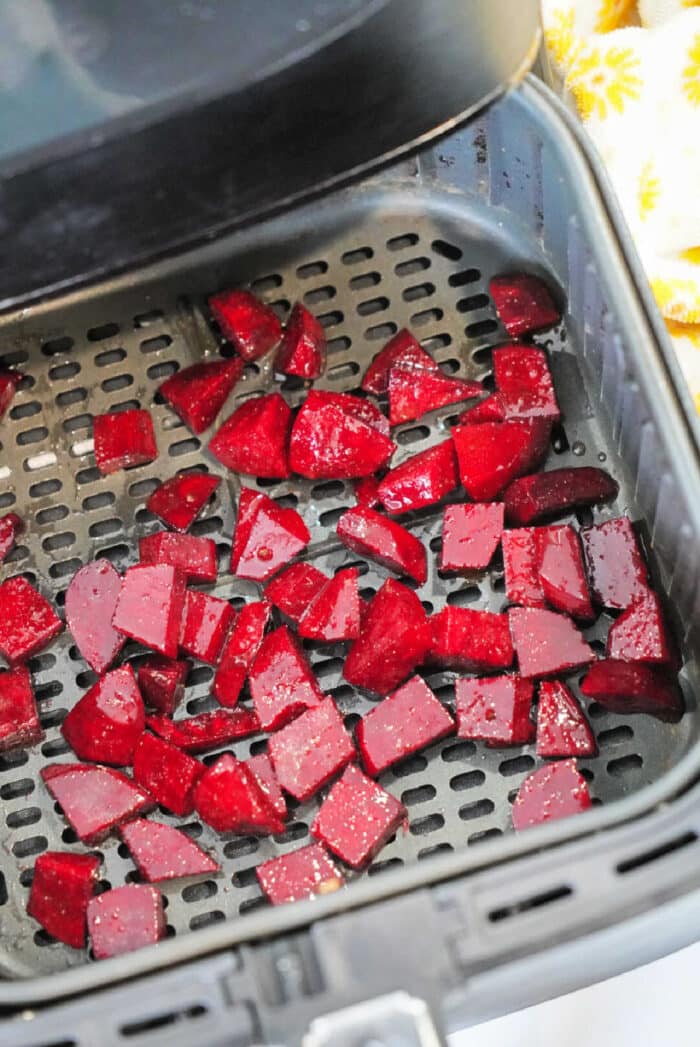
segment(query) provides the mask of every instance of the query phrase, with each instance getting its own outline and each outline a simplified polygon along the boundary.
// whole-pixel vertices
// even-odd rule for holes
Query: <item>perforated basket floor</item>
[[[0,509],[21,512],[28,531],[0,572],[2,579],[22,572],[62,607],[65,589],[78,566],[100,555],[122,570],[137,559],[137,538],[160,528],[143,506],[149,493],[176,470],[195,467],[224,472],[206,452],[207,435],[195,439],[156,394],[163,378],[221,345],[202,308],[206,294],[235,281],[246,282],[284,318],[293,300],[301,299],[320,317],[329,337],[328,370],[319,387],[354,391],[370,358],[399,327],[408,325],[448,372],[481,379],[489,374],[489,347],[504,339],[486,290],[491,273],[522,263],[528,249],[484,216],[455,214],[454,203],[377,193],[365,196],[282,244],[257,243],[252,233],[240,254],[190,271],[174,266],[149,284],[86,294],[39,310],[32,320],[9,316],[0,328],[0,359],[19,366],[27,375],[1,430]],[[24,912],[35,857],[46,849],[83,849],[41,785],[38,771],[50,761],[72,759],[59,731],[65,714],[94,679],[65,631],[51,649],[30,662],[46,737],[41,746],[0,756],[0,906],[2,965],[8,977],[45,973],[85,962],[88,956],[51,940]],[[511,802],[523,778],[538,764],[532,746],[497,750],[451,738],[407,760],[382,776],[381,782],[409,807],[409,827],[384,848],[367,875],[447,850],[470,847],[509,831]],[[290,805],[291,819],[284,837],[222,837],[192,818],[182,827],[221,861],[222,874],[203,881],[165,885],[169,935],[181,935],[265,905],[254,874],[257,863],[307,843],[318,800]],[[696,726],[690,716],[673,727],[642,717],[626,719],[589,705],[601,754],[581,763],[596,803],[608,803],[656,779],[688,749]],[[625,511],[640,519],[622,467],[586,395],[573,346],[563,330],[539,341],[549,348],[565,423],[554,435],[548,466],[604,464],[621,483],[618,502],[592,515],[601,519]],[[308,555],[329,573],[353,563],[360,567],[363,596],[370,597],[387,574],[362,562],[334,540],[334,524],[344,508],[354,503],[350,484],[295,480],[259,484],[281,504],[297,506],[313,534]],[[156,463],[107,477],[99,475],[92,456],[91,424],[94,414],[134,406],[147,407],[154,416],[160,454]],[[499,566],[472,578],[442,578],[436,568],[442,516],[440,507],[410,519],[410,525],[432,551],[428,581],[418,592],[428,612],[447,604],[499,610],[507,604]],[[238,478],[228,475],[193,532],[217,539],[221,574],[215,592],[240,603],[256,596],[257,588],[227,574]],[[323,689],[331,693],[351,728],[373,703],[342,680],[342,646],[308,645],[309,654]],[[449,408],[398,429],[396,462],[444,438],[457,411]],[[139,880],[125,847],[112,838],[101,846],[103,888]],[[249,366],[221,416],[225,418],[242,399],[277,386],[267,364]],[[190,675],[184,712],[192,714],[216,707],[208,692],[213,670],[200,665]],[[453,704],[453,673],[427,676],[442,701]],[[254,739],[232,747],[239,757],[262,751],[266,742]],[[304,397],[298,383],[289,380],[281,387],[293,405]],[[605,617],[586,633],[596,647],[605,638]],[[159,810],[154,817],[180,826],[180,821]],[[139,654],[132,645],[123,654],[137,662]]]

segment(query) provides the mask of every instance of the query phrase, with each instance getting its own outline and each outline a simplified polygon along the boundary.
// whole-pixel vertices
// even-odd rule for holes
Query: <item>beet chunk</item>
[[[48,765],[41,770],[41,776],[49,792],[60,805],[65,817],[80,839],[89,846],[98,843],[123,822],[153,806],[153,799],[122,773],[111,768],[77,763]]]
[[[23,577],[14,577],[0,584],[0,652],[13,668],[46,648],[62,629],[63,624],[48,601],[28,582]]]
[[[438,365],[428,353],[420,345],[411,332],[406,329],[400,329],[373,359],[365,374],[362,384],[362,390],[380,396],[388,392],[389,376],[392,367],[399,366],[405,369],[426,370],[434,373],[439,371]]]
[[[283,479],[290,475],[288,459],[292,415],[291,410],[279,393],[248,399],[227,419],[208,444],[210,452],[229,469],[235,472],[266,478]]]
[[[624,516],[582,529],[581,536],[591,590],[597,602],[610,609],[624,609],[647,591],[647,574],[643,559],[631,521],[628,517]]]
[[[407,816],[406,808],[389,793],[369,778],[356,765],[349,765],[341,778],[331,789],[312,824],[311,833],[342,860],[354,868],[361,868],[369,863],[397,830]]]
[[[272,731],[282,726],[305,709],[315,707],[325,698],[298,643],[285,625],[270,633],[264,638],[249,674],[249,686],[255,709],[264,730]]]
[[[438,502],[453,490],[458,484],[455,451],[451,439],[414,455],[387,473],[378,488],[378,496],[384,508],[390,513],[401,513],[421,508]]]
[[[138,685],[146,704],[166,716],[172,716],[180,703],[184,695],[186,678],[191,665],[188,661],[170,659],[159,656],[150,656],[143,661],[138,670]]]
[[[209,665],[216,665],[222,649],[236,618],[235,610],[228,601],[197,591],[188,591],[186,601],[180,643],[181,648],[193,657]]]
[[[545,609],[515,607],[508,611],[513,642],[518,659],[521,674],[525,677],[550,676],[586,665],[595,659],[594,653],[571,620],[565,616]]]
[[[652,591],[647,591],[632,602],[629,606],[612,625],[608,634],[607,653],[608,658],[632,662],[640,661],[668,665],[674,661],[674,652],[667,636],[660,603],[658,597]]]
[[[474,501],[491,501],[515,478],[536,468],[545,456],[548,448],[551,425],[546,419],[531,418],[497,422],[484,422],[477,425],[462,425],[452,429],[452,437],[455,444],[461,481],[467,492]]]
[[[504,510],[501,503],[452,504],[445,508],[443,528],[440,566],[443,571],[472,571],[487,567],[497,548],[503,532]]]
[[[356,755],[353,743],[344,726],[342,719],[332,699],[326,698],[318,707],[309,709],[271,737],[268,750],[278,782],[286,791],[300,801],[306,800],[344,768]]]
[[[578,508],[605,502],[615,497],[619,486],[605,470],[592,467],[559,469],[520,478],[510,483],[503,494],[507,518],[510,522],[522,526]]]
[[[220,704],[228,708],[233,708],[237,703],[245,680],[259,650],[270,615],[270,604],[265,601],[258,601],[244,606],[239,613],[231,633],[222,653],[212,687],[213,692]]]
[[[17,538],[24,531],[24,524],[21,518],[15,513],[8,513],[0,518],[0,564],[4,561],[14,546]]]
[[[293,563],[270,581],[265,590],[266,598],[293,621],[297,623],[314,599],[330,579],[310,562]]]
[[[460,738],[485,740],[492,746],[525,744],[533,740],[535,731],[530,715],[533,693],[533,683],[512,674],[488,678],[460,678],[455,684],[457,724],[457,733]]]
[[[243,488],[240,494],[237,520],[234,534],[231,558],[231,571],[239,577],[263,582],[302,551],[310,540],[310,534],[301,516],[293,509],[281,507],[266,495],[257,493],[249,488]]]
[[[112,620],[114,627],[122,633],[170,658],[174,658],[177,654],[186,593],[184,575],[173,566],[166,564],[140,564],[127,569],[123,578],[118,601]]]
[[[136,819],[121,827],[121,835],[141,875],[146,881],[154,882],[217,872],[220,867],[209,855],[184,833],[171,826],[143,819]]]
[[[157,802],[179,816],[185,816],[191,814],[194,808],[193,794],[196,784],[206,769],[203,764],[162,739],[144,732],[134,750],[133,765],[134,780],[151,794]]]
[[[356,638],[359,634],[361,605],[358,587],[358,579],[359,573],[357,568],[348,568],[340,571],[321,588],[299,620],[298,631],[301,637],[326,642],[338,642]]]
[[[109,672],[99,679],[80,699],[63,721],[61,732],[79,759],[126,766],[132,762],[135,746],[144,729],[145,716],[142,698],[131,665],[126,665]]]
[[[451,716],[422,678],[416,675],[370,711],[357,725],[356,738],[366,770],[371,775],[376,776],[394,763],[446,736],[454,731],[454,723]]]
[[[590,808],[592,804],[586,780],[577,770],[575,759],[569,759],[541,767],[526,778],[520,788],[513,806],[512,816],[513,826],[517,831],[552,820],[568,817],[582,812]]]
[[[0,751],[5,751],[17,747],[31,745],[41,740],[44,734],[40,724],[32,687],[31,677],[26,667],[21,666],[0,673]]]
[[[241,376],[243,369],[243,361],[238,358],[199,362],[187,367],[168,378],[159,388],[160,393],[194,434],[199,435],[212,424]]]
[[[504,531],[501,538],[507,596],[510,602],[530,607],[545,607],[545,599],[540,575],[539,558],[540,548],[538,538],[539,528],[525,528]]]
[[[309,479],[350,479],[367,476],[387,465],[395,449],[395,445],[389,434],[389,423],[375,405],[350,394],[311,390],[299,411],[292,427],[289,464],[292,471]]]
[[[560,314],[545,283],[539,278],[529,274],[504,274],[492,278],[489,287],[498,315],[509,336],[515,338],[551,327],[559,321]]]
[[[168,564],[180,570],[186,579],[198,582],[214,582],[217,578],[217,565],[216,546],[214,540],[191,535],[162,531],[141,538],[139,542],[139,554],[140,562],[146,564]]]
[[[448,606],[430,618],[432,636],[431,659],[442,666],[468,672],[480,672],[508,668],[512,663],[514,654],[507,615]]]
[[[595,617],[590,598],[579,537],[569,525],[538,529],[537,538],[539,553],[539,578],[545,598],[551,606],[576,618],[589,621]]]
[[[92,855],[57,852],[45,852],[36,858],[33,878],[27,905],[27,913],[36,920],[52,936],[62,942],[75,948],[83,948],[86,943],[86,915],[89,902],[97,885],[100,859]]]
[[[458,425],[472,425],[484,422],[502,422],[507,420],[506,410],[498,393],[493,393],[468,408],[458,417]]]
[[[67,590],[65,600],[66,621],[78,649],[89,665],[99,674],[103,673],[114,660],[124,645],[125,637],[114,628],[112,620],[121,588],[121,577],[108,560],[98,559],[80,568],[73,577]]]
[[[247,362],[252,362],[264,355],[277,345],[282,335],[282,325],[272,309],[246,290],[230,290],[221,292],[209,298],[209,307],[225,339],[233,344],[241,357]]]
[[[246,764],[237,760],[226,752],[202,776],[195,791],[195,803],[198,814],[206,823],[219,832],[254,833],[258,834],[281,833],[284,829],[284,822],[260,785],[255,775]]]
[[[3,418],[11,403],[23,377],[21,373],[0,366],[0,420]]]
[[[166,921],[162,896],[156,888],[146,884],[130,884],[109,890],[89,900],[87,911],[87,924],[94,957],[99,960],[129,952],[156,943],[166,936]]]
[[[532,346],[511,345],[493,349],[493,365],[498,399],[503,407],[505,418],[541,417],[555,423],[560,419],[560,413],[546,356],[543,350]]]
[[[298,376],[307,379],[314,379],[320,376],[325,368],[326,356],[326,339],[324,330],[320,322],[298,301],[293,307],[275,357],[275,371],[279,373]]]
[[[369,476],[365,478],[353,481],[353,487],[357,505],[373,508],[380,504],[379,491],[380,481],[377,477]]]
[[[344,877],[325,850],[320,844],[312,844],[269,860],[257,866],[256,873],[264,894],[273,905],[278,905],[311,898],[330,893],[344,886]]]
[[[252,757],[246,762],[246,766],[254,775],[260,787],[270,803],[281,818],[286,820],[287,814],[287,804],[273,767],[269,754],[265,752]]]
[[[146,722],[149,729],[166,741],[186,753],[198,754],[260,732],[261,728],[257,715],[251,710],[242,708],[232,710],[223,709],[202,713],[175,721],[166,716],[148,716]]]
[[[537,755],[541,757],[582,757],[595,755],[597,751],[596,741],[588,721],[581,707],[569,689],[561,681],[545,681],[540,684],[537,717]]]
[[[96,416],[93,422],[94,452],[96,466],[104,476],[120,470],[152,462],[158,457],[158,450],[151,416],[147,410],[133,409],[124,411]]]
[[[221,482],[219,477],[204,473],[180,473],[163,483],[151,494],[146,503],[146,510],[159,517],[170,529],[183,533],[187,531],[201,512]]]
[[[664,672],[653,666],[610,659],[595,662],[581,683],[581,693],[614,712],[624,714],[647,713],[667,722],[677,722],[683,714],[684,706],[682,695],[675,681],[671,680]]]
[[[388,383],[389,409],[389,421],[392,426],[420,418],[427,412],[465,400],[481,396],[484,390],[480,383],[447,376],[438,368],[431,370],[412,367],[396,363],[390,368]]]
[[[405,574],[412,578],[421,586],[427,580],[427,558],[424,546],[416,537],[398,523],[371,509],[358,506],[348,510],[339,518],[336,529],[338,536],[345,545],[356,553],[400,574]]]
[[[373,598],[362,618],[360,634],[350,649],[345,662],[344,675],[349,683],[383,695],[388,694],[406,679],[418,665],[424,661],[432,644],[432,634],[425,610],[415,593],[393,579],[388,579]]]

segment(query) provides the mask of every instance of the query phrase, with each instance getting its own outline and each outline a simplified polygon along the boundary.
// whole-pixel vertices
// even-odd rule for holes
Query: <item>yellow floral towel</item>
[[[700,412],[700,0],[542,0],[545,38],[553,74],[564,96],[577,110],[605,162],[675,346],[683,370]]]

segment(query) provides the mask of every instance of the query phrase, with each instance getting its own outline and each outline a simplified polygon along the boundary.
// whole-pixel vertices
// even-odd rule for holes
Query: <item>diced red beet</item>
[[[21,382],[23,375],[19,372],[0,367],[0,420],[3,418]]]
[[[451,716],[421,677],[414,676],[362,718],[356,728],[356,738],[365,768],[370,775],[376,776],[394,763],[446,736],[454,731],[455,726]]]
[[[186,532],[191,526],[221,482],[220,478],[207,473],[180,473],[163,483],[151,494],[146,503],[146,509],[158,517],[169,527],[178,532]]]
[[[520,478],[510,483],[503,493],[507,519],[512,523],[523,526],[578,508],[600,503],[614,498],[618,491],[618,484],[604,470],[593,467],[559,469]]]
[[[123,578],[119,597],[112,621],[115,628],[126,635],[169,658],[174,658],[177,654],[186,594],[185,578],[181,571],[170,565],[160,564],[139,564],[127,569]]]
[[[141,875],[146,881],[154,882],[217,872],[221,866],[183,832],[171,826],[144,819],[134,819],[120,828],[121,835]]]
[[[545,607],[545,600],[539,572],[539,553],[538,528],[522,528],[524,529],[504,530],[501,541],[505,575],[506,592],[510,602],[530,607]]]
[[[484,422],[502,422],[507,419],[506,410],[498,393],[493,393],[465,410],[458,418],[458,425],[472,425]]]
[[[282,335],[282,325],[272,309],[246,290],[230,290],[221,292],[209,298],[209,307],[224,337],[233,344],[240,355],[247,362],[252,362],[264,355],[277,345]]]
[[[468,672],[486,672],[511,667],[514,655],[507,615],[465,608],[446,606],[438,613],[431,616],[432,644],[430,655],[432,660],[445,667]]]
[[[300,637],[326,642],[337,642],[357,638],[360,630],[360,612],[361,608],[358,584],[359,573],[357,568],[348,568],[340,571],[322,587],[299,620],[298,629]]]
[[[590,598],[579,537],[572,527],[566,525],[538,529],[536,539],[539,550],[539,578],[544,596],[551,606],[576,618],[588,621],[595,617]]]
[[[24,529],[24,524],[21,518],[15,513],[10,513],[0,517],[0,564],[4,561],[14,546],[18,535],[22,533]]]
[[[544,758],[561,757],[583,757],[596,755],[597,749],[596,741],[592,730],[583,710],[567,686],[559,681],[544,681],[540,684],[537,717],[537,740],[536,747],[537,755]]]
[[[292,414],[290,408],[279,393],[248,399],[224,422],[209,443],[209,451],[229,469],[235,472],[262,477],[280,479],[288,477],[290,473],[288,459]]]
[[[614,712],[623,714],[648,713],[666,722],[678,722],[684,711],[683,699],[676,682],[661,669],[654,666],[611,659],[606,659],[594,663],[581,683],[581,693]]]
[[[587,664],[595,659],[594,653],[570,618],[546,609],[526,607],[509,608],[508,614],[513,643],[518,659],[521,675],[525,677],[549,676],[574,669]]]
[[[426,413],[448,405],[481,396],[484,390],[480,383],[447,376],[439,368],[435,370],[418,369],[394,364],[390,369],[388,383],[389,409],[389,421],[392,426],[420,418]]]
[[[268,749],[277,780],[282,787],[299,801],[305,801],[342,770],[356,755],[354,744],[332,699],[327,697],[315,708],[310,708],[270,737]]]
[[[505,274],[492,278],[489,287],[498,315],[509,336],[517,338],[523,335],[549,328],[559,322],[560,314],[545,283],[540,278],[527,274]]]
[[[159,388],[160,393],[194,434],[199,435],[213,423],[243,372],[243,360],[237,357],[230,359],[219,359],[197,363],[177,372],[167,379]]]
[[[435,372],[439,371],[438,365],[428,353],[420,345],[411,332],[403,328],[392,337],[378,354],[374,357],[365,374],[362,384],[363,391],[380,396],[387,393],[391,367],[400,366],[406,369],[425,370]]]
[[[631,662],[647,662],[667,665],[673,661],[673,651],[666,632],[660,602],[656,594],[649,590],[633,601],[612,625],[609,630],[606,653],[608,658]]]
[[[425,583],[427,576],[427,558],[425,548],[418,539],[398,523],[369,508],[359,506],[348,510],[339,518],[336,529],[338,536],[345,545],[356,553],[400,574],[405,574],[412,578],[420,585]]]
[[[139,688],[145,703],[164,716],[173,716],[184,695],[186,677],[192,664],[187,661],[170,659],[155,655],[146,658],[139,667],[137,676]]]
[[[208,751],[259,732],[261,728],[257,715],[251,709],[239,708],[234,710],[222,709],[203,713],[174,721],[167,716],[158,715],[146,717],[146,726],[161,738],[185,752],[192,755]]]
[[[81,567],[73,577],[66,592],[65,601],[66,621],[78,649],[89,665],[99,674],[103,673],[115,659],[125,643],[125,637],[113,627],[112,620],[121,588],[121,579],[119,574],[107,559],[98,559]]]
[[[239,577],[263,582],[303,550],[310,540],[310,534],[302,518],[294,509],[281,507],[266,495],[254,492],[251,488],[241,488],[237,520],[233,540],[231,559],[231,571]]]
[[[586,779],[577,771],[575,759],[568,759],[556,763],[543,766],[528,776],[521,785],[513,805],[512,816],[513,825],[516,830],[522,830],[548,821],[571,816],[583,812],[591,807],[592,803]]]
[[[267,731],[276,730],[304,710],[318,705],[325,698],[297,641],[285,625],[265,635],[249,674],[249,687],[255,709],[263,729]]]
[[[536,734],[530,715],[534,688],[532,682],[515,675],[503,675],[489,678],[459,678],[455,685],[457,725],[457,733],[460,738],[484,740],[493,746],[519,745],[531,742]]]
[[[431,628],[423,606],[414,592],[395,580],[388,579],[370,602],[362,617],[360,634],[347,655],[343,672],[346,680],[350,683],[382,695],[388,694],[404,681],[418,665],[424,661],[432,643]]]
[[[231,633],[222,653],[213,683],[212,690],[221,705],[231,709],[237,704],[242,687],[261,645],[266,627],[270,617],[271,607],[267,601],[258,601],[244,606],[239,613]]]
[[[14,577],[0,584],[0,652],[12,667],[24,662],[47,647],[63,628],[63,624],[48,601],[23,577]]]
[[[268,754],[264,752],[252,757],[245,763],[257,780],[258,784],[277,813],[283,819],[287,819],[287,804],[280,785],[277,779],[272,762]]]
[[[94,451],[95,462],[98,469],[104,476],[123,469],[150,463],[158,457],[158,451],[152,419],[148,411],[140,409],[132,409],[124,411],[95,416],[93,423]]]
[[[193,657],[209,665],[216,665],[224,644],[236,619],[236,612],[228,601],[197,591],[188,591],[186,600],[180,644],[181,648]]]
[[[284,829],[284,820],[277,812],[260,785],[255,775],[246,764],[237,760],[231,754],[225,753],[212,766],[206,769],[195,790],[195,803],[198,814],[206,823],[219,832],[254,833],[258,834],[281,833]]]
[[[439,501],[452,491],[458,484],[456,461],[454,446],[451,440],[446,440],[440,444],[414,455],[395,468],[389,471],[379,485],[378,492],[379,498],[386,511],[393,513],[401,513],[427,506]]]
[[[344,886],[344,877],[323,847],[319,844],[312,844],[271,859],[257,866],[256,873],[264,894],[273,906],[312,898],[334,892]]]
[[[311,390],[296,417],[291,432],[289,464],[292,471],[309,479],[351,479],[370,475],[388,464],[396,445],[390,437],[388,421],[371,402],[348,394]]]
[[[215,542],[211,539],[166,531],[162,531],[140,538],[139,543],[139,559],[142,564],[168,564],[179,569],[188,580],[199,582],[215,582],[217,577],[217,559]]]
[[[153,805],[153,799],[130,779],[120,772],[111,768],[77,763],[64,764],[52,764],[41,769],[41,776],[50,794],[61,806],[64,816],[81,840],[88,845],[97,844],[126,820],[150,809]]]
[[[297,623],[312,601],[329,580],[325,574],[312,564],[307,562],[293,563],[265,586],[265,597],[287,616]]]
[[[452,504],[445,508],[442,536],[440,566],[443,571],[470,571],[482,569],[488,566],[501,540],[504,523],[504,509],[501,503]]]
[[[356,501],[359,506],[364,506],[372,508],[380,504],[379,491],[379,487],[381,482],[377,477],[371,476],[353,481],[353,485]]]
[[[129,884],[106,891],[90,900],[87,909],[87,923],[93,955],[97,961],[130,952],[156,943],[166,936],[166,921],[162,896],[157,889],[147,884]]]
[[[44,733],[40,724],[32,687],[31,676],[25,666],[0,672],[0,751],[33,744],[41,739]]]
[[[298,301],[292,309],[275,357],[274,369],[278,373],[294,375],[307,379],[314,379],[320,376],[325,367],[327,345],[324,329],[318,320]]]
[[[27,914],[32,917],[51,935],[58,940],[75,948],[83,948],[86,943],[86,915],[89,902],[97,885],[100,859],[93,855],[50,851],[39,855],[35,861],[31,888],[27,904]]]
[[[193,794],[196,785],[206,769],[204,765],[176,747],[158,737],[144,732],[136,745],[133,758],[133,774],[135,782],[148,791],[158,803],[179,816],[190,815],[194,808]]]
[[[63,721],[61,732],[79,759],[117,765],[128,765],[132,762],[135,746],[145,727],[145,713],[142,699],[131,665],[124,665],[105,674],[82,696]]]
[[[507,418],[541,417],[553,422],[559,421],[560,413],[545,352],[534,346],[508,345],[493,350],[493,365],[498,397]]]
[[[597,602],[610,609],[625,609],[647,591],[647,572],[632,523],[628,517],[622,516],[581,530],[581,536],[591,590]]]
[[[510,420],[503,422],[485,422],[475,425],[462,425],[451,430],[455,445],[461,482],[474,501],[491,501],[515,478],[537,467],[545,456],[548,448],[551,426],[548,420],[534,418]]]
[[[348,767],[339,781],[335,783],[322,805],[312,825],[311,833],[352,868],[360,868],[368,864],[395,833],[407,816],[406,808],[389,793],[365,775],[354,763]]]

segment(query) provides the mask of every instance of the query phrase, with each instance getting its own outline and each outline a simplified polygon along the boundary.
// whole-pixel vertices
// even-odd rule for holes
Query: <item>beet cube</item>
[[[624,516],[582,529],[581,536],[591,590],[597,602],[608,608],[624,609],[647,592],[647,572],[632,524],[628,517]]]
[[[88,905],[97,884],[100,859],[92,855],[57,852],[45,852],[36,858],[31,888],[27,904],[27,913],[32,917],[52,936],[62,942],[75,948],[83,948],[86,943],[86,916]]]
[[[27,660],[47,647],[63,628],[63,624],[48,601],[28,582],[23,577],[14,577],[0,584],[0,652],[11,666],[15,666]]]
[[[489,678],[461,678],[456,681],[455,689],[456,699],[457,733],[460,738],[485,740],[493,746],[526,744],[534,739],[535,731],[530,715],[534,687],[530,681],[511,674]]]
[[[581,707],[565,684],[559,681],[545,681],[540,684],[537,717],[537,755],[544,758],[559,757],[582,757],[595,755],[597,751],[596,741],[588,721]]]
[[[169,659],[159,656],[150,656],[143,661],[138,670],[138,685],[145,703],[166,716],[172,716],[180,703],[184,695],[186,678],[190,668],[189,661]]]
[[[566,672],[594,661],[595,655],[569,617],[545,609],[525,607],[516,607],[508,610],[513,643],[518,659],[521,675],[525,677],[549,676],[561,672]]]
[[[655,593],[648,591],[633,601],[630,605],[611,626],[608,636],[607,647],[607,658],[631,662],[637,661],[664,664],[669,665],[674,659],[674,653],[668,639],[659,600]]]
[[[128,777],[111,768],[77,763],[48,765],[39,772],[49,792],[60,805],[65,817],[80,839],[88,845],[97,844],[124,821],[151,808],[154,801]]]
[[[614,712],[624,714],[647,713],[667,722],[678,722],[684,710],[683,698],[676,682],[660,669],[654,666],[611,659],[595,662],[581,682],[581,693]]]
[[[415,593],[394,579],[387,579],[370,603],[362,617],[360,634],[347,655],[343,672],[347,682],[385,696],[403,682],[426,657],[432,642],[431,628],[423,606]]]
[[[356,737],[365,768],[370,775],[376,776],[398,761],[442,738],[454,731],[454,723],[451,716],[421,677],[414,676],[362,718],[357,726]]]
[[[365,374],[362,384],[363,391],[379,395],[387,394],[391,367],[399,366],[405,369],[426,370],[434,372],[440,371],[438,365],[407,329],[402,329],[394,335],[373,359]]]
[[[446,606],[438,613],[433,615],[430,620],[432,635],[431,659],[443,667],[470,672],[486,672],[511,667],[514,654],[507,615],[456,607]]]
[[[466,409],[458,418],[458,425],[472,425],[484,422],[504,422],[507,418],[506,410],[498,393],[493,393]]]
[[[326,642],[337,642],[356,638],[359,634],[361,605],[358,587],[358,579],[359,573],[357,568],[348,568],[340,571],[321,588],[299,620],[298,629],[300,637]]]
[[[106,673],[82,696],[63,721],[61,732],[79,759],[126,766],[132,762],[135,746],[145,727],[145,716],[142,698],[131,665],[126,665]]]
[[[380,504],[379,490],[380,480],[374,476],[370,476],[365,478],[356,480],[353,483],[354,494],[358,505],[373,508]]]
[[[294,375],[307,379],[314,379],[320,376],[325,367],[326,357],[326,337],[321,323],[298,301],[293,307],[276,354],[274,366],[277,373]]]
[[[186,532],[191,526],[221,482],[220,478],[206,473],[180,473],[163,483],[151,494],[146,503],[146,510],[159,517],[169,528],[179,532]]]
[[[180,570],[187,580],[199,582],[215,582],[217,577],[217,559],[215,542],[211,539],[166,531],[162,531],[141,538],[139,542],[139,559],[142,564],[168,564]]]
[[[270,605],[265,600],[248,604],[241,609],[222,654],[211,689],[221,705],[230,708],[235,706],[250,668],[259,650],[270,615]]]
[[[240,493],[238,515],[234,534],[231,558],[231,571],[239,577],[263,582],[303,550],[310,540],[310,534],[302,518],[294,509],[281,507],[266,495],[256,493],[249,488],[242,488]]]
[[[342,770],[356,755],[354,744],[344,726],[343,721],[332,699],[326,698],[318,707],[309,709],[270,738],[268,750],[278,782],[290,794],[300,801],[305,801]]]
[[[281,479],[289,477],[288,450],[292,418],[291,410],[278,392],[246,401],[227,419],[208,444],[210,452],[229,469],[235,472],[262,477]]]
[[[196,784],[206,769],[201,763],[163,739],[144,732],[135,748],[133,760],[133,771],[134,781],[148,791],[158,803],[179,816],[190,815],[194,808],[193,794]]]
[[[225,642],[236,618],[235,610],[228,601],[197,591],[189,591],[187,594],[180,645],[182,649],[195,658],[210,665],[216,665]]]
[[[516,338],[520,336],[548,328],[559,322],[560,314],[545,283],[537,277],[527,274],[505,274],[492,278],[489,287],[497,313],[509,336]]]
[[[592,505],[612,499],[617,495],[618,485],[605,470],[592,467],[559,469],[520,478],[510,483],[503,494],[507,520],[518,525],[525,525],[578,508]]]
[[[329,580],[327,576],[310,562],[293,563],[270,581],[265,590],[265,597],[294,622],[298,622],[316,596]]]
[[[311,833],[352,868],[360,868],[368,864],[395,833],[407,816],[406,808],[389,793],[369,778],[355,765],[350,765],[331,789],[312,824]]]
[[[19,372],[0,367],[0,420],[3,418],[21,382],[23,375]]]
[[[121,589],[121,577],[108,560],[98,559],[80,568],[73,577],[66,592],[65,601],[66,621],[78,649],[90,666],[99,674],[103,673],[113,661],[125,643],[125,637],[113,627],[112,620]]]
[[[159,388],[160,393],[194,434],[199,435],[212,424],[241,376],[243,369],[243,361],[238,358],[200,362],[185,368],[169,377]]]
[[[251,362],[266,354],[278,343],[282,335],[282,325],[272,309],[263,303],[247,290],[231,290],[221,292],[209,298],[208,304],[214,318],[218,324],[224,338],[233,344],[240,355],[247,362]]]
[[[33,744],[43,738],[43,731],[40,725],[29,671],[22,666],[0,673],[0,751]]]
[[[156,564],[141,564],[128,568],[123,578],[118,601],[112,620],[114,627],[122,633],[170,658],[174,658],[177,654],[186,594],[185,577],[180,571],[171,565],[160,563]]]
[[[109,890],[89,900],[87,911],[87,923],[93,954],[96,960],[104,959],[130,952],[158,942],[166,936],[166,921],[162,896],[156,888],[146,884],[130,884]]]
[[[538,769],[527,777],[522,784],[513,805],[512,818],[514,829],[521,830],[552,820],[568,817],[582,812],[590,808],[592,804],[586,780],[577,770],[575,759],[567,759]]]
[[[247,767],[254,775],[260,787],[270,803],[281,818],[286,820],[287,814],[287,804],[280,785],[277,778],[269,755],[265,752],[250,758],[246,763]]]
[[[93,423],[94,453],[96,466],[103,475],[110,474],[119,470],[150,463],[158,457],[158,450],[151,416],[147,410],[132,409],[119,412],[95,416]]]
[[[146,721],[147,727],[161,738],[185,752],[191,754],[196,754],[210,750],[259,732],[261,728],[257,715],[251,710],[240,708],[231,710],[223,709],[203,713],[175,721],[166,716],[149,716]]]
[[[505,575],[506,591],[509,601],[531,607],[544,607],[545,601],[540,574],[538,528],[525,528],[504,531],[501,540]]]
[[[502,504],[498,503],[452,504],[445,508],[444,516],[440,565],[442,570],[455,572],[479,570],[487,567],[497,548],[503,531],[504,511]]]
[[[142,819],[136,819],[121,827],[121,835],[141,875],[146,881],[154,882],[217,872],[221,866],[184,833],[171,826]]]
[[[311,479],[350,479],[367,476],[387,465],[395,449],[395,443],[390,438],[388,421],[371,402],[348,394],[311,390],[301,408],[292,426],[289,462],[292,472]]]
[[[537,467],[547,452],[551,427],[547,420],[532,418],[510,420],[503,422],[485,422],[475,425],[462,425],[452,429],[452,436],[455,444],[461,481],[467,492],[474,501],[491,501],[515,478]]]
[[[481,383],[447,376],[439,368],[435,370],[420,369],[395,363],[390,369],[388,383],[389,409],[389,421],[392,426],[419,418],[431,410],[483,395]]]
[[[351,550],[395,572],[408,575],[420,585],[425,583],[427,576],[427,560],[425,548],[419,540],[397,522],[387,518],[374,510],[358,506],[346,511],[338,521],[336,530],[339,538]]]
[[[264,894],[273,905],[278,905],[308,899],[333,892],[344,886],[344,877],[325,850],[320,844],[311,844],[289,853],[270,859],[257,867],[256,873]]]
[[[265,636],[249,674],[249,687],[255,709],[263,729],[267,731],[276,730],[305,709],[317,706],[325,698],[297,641],[285,625]]]
[[[414,455],[395,468],[389,471],[379,485],[378,492],[379,499],[386,510],[392,513],[401,513],[427,506],[439,501],[452,491],[458,483],[454,445],[450,439],[440,444]]]
[[[277,812],[260,785],[255,775],[246,764],[237,760],[227,752],[205,771],[195,790],[195,803],[198,814],[206,823],[219,832],[254,833],[258,834],[281,833],[284,829],[284,820]]]
[[[551,606],[578,619],[591,620],[595,617],[590,598],[579,537],[570,525],[540,528],[536,538],[539,549],[539,579],[544,596]]]
[[[560,413],[546,356],[543,350],[532,346],[510,345],[493,350],[493,366],[498,398],[504,409],[505,417],[510,418],[540,417],[555,422],[559,420]]]
[[[0,564],[4,561],[14,546],[18,535],[22,533],[24,529],[24,524],[21,518],[15,513],[10,513],[0,517]]]

